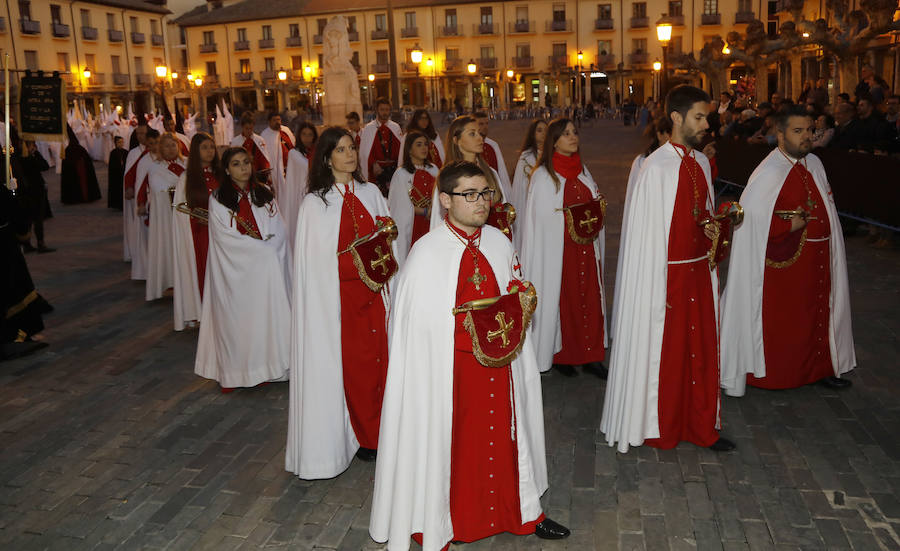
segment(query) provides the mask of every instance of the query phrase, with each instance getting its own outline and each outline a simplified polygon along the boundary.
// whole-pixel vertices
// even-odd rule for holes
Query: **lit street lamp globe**
[[[411,61],[417,65],[420,64],[423,58],[423,51],[419,46],[417,42],[414,48],[410,52],[410,57]]]
[[[168,69],[166,66],[162,65],[157,65],[159,66],[156,66],[155,70],[157,77],[161,78],[165,78],[166,77],[168,73]]]
[[[469,74],[474,74],[477,70],[477,66],[474,61],[475,60],[470,60],[470,61],[467,66],[467,70]]]
[[[653,64],[653,70],[658,72],[659,71],[661,70],[662,66],[661,62],[659,60],[655,60]]]

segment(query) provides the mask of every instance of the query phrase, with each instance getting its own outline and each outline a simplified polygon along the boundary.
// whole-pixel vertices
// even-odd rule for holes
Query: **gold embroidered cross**
[[[475,272],[467,280],[475,285],[476,290],[480,290],[480,284],[484,282],[487,278],[479,272],[476,265]]]
[[[502,342],[502,347],[506,348],[509,344],[509,339],[508,335],[512,329],[516,320],[512,320],[507,323],[504,312],[500,312],[495,316],[495,320],[499,323],[499,329],[487,332],[487,339],[490,343],[498,337],[500,337]]]
[[[585,219],[579,222],[579,225],[582,227],[587,226],[587,230],[589,233],[593,231],[593,225],[598,222],[598,218],[595,216],[591,217],[591,211],[586,209],[585,214]]]
[[[374,269],[381,268],[382,275],[386,275],[388,271],[388,263],[391,258],[390,250],[388,253],[382,253],[382,249],[379,245],[375,249],[375,253],[378,258],[370,262],[371,267],[374,271]]]

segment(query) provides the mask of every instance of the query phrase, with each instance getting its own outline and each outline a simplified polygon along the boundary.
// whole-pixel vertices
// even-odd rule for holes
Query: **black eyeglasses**
[[[463,192],[444,192],[450,195],[464,197],[465,201],[470,203],[478,201],[480,199],[484,199],[492,202],[495,191],[494,189],[487,189],[480,192],[475,191]]]

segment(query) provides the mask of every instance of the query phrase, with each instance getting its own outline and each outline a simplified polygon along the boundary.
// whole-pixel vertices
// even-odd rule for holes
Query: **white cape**
[[[498,181],[502,189],[504,196],[511,198],[513,197],[511,187],[510,179],[503,155],[499,145],[496,141],[485,136],[483,141],[493,149],[497,160],[498,166],[495,172],[498,174]]]
[[[526,278],[534,284],[540,298],[533,319],[531,331],[539,369],[543,372],[550,370],[554,354],[562,350],[562,337],[560,321],[559,302],[561,293],[563,253],[566,226],[564,213],[557,210],[563,207],[565,178],[557,173],[560,183],[558,192],[546,167],[541,166],[532,173],[530,191],[522,220],[517,226],[522,235],[522,264]],[[595,256],[600,263],[597,274],[601,292],[601,302],[604,319],[604,336],[603,347],[609,346],[606,323],[606,301],[602,273],[605,262],[605,225],[593,243]],[[589,190],[595,198],[600,190],[584,166],[578,178]]]
[[[136,225],[135,200],[133,199],[123,199],[123,260],[129,263],[132,259],[132,252],[136,247],[136,241],[138,229]],[[141,144],[128,152],[126,159],[123,177],[135,165],[145,149]],[[135,186],[135,194],[137,191],[137,187],[138,183],[136,181]],[[61,165],[57,163],[57,168]]]
[[[131,279],[138,280],[146,280],[148,272],[148,251],[149,229],[145,222],[147,215],[140,215],[136,212],[138,208],[137,199],[138,195],[144,181],[148,177],[151,170],[158,163],[151,154],[147,154],[136,163],[135,196],[132,209],[134,214],[133,225],[133,234],[131,244],[131,255],[132,259],[131,272]]]
[[[270,238],[262,240],[241,234],[232,218],[232,212],[216,200],[214,193],[209,200],[209,246],[195,374],[218,381],[222,387],[251,387],[267,381],[282,380],[288,378],[291,335],[290,319],[291,291],[291,252],[287,245],[285,227],[277,207],[272,217],[266,207],[250,206],[262,236]]]
[[[274,166],[268,152],[265,140],[259,135],[254,133],[251,137],[254,142],[269,163],[270,167]],[[239,133],[238,135],[234,136],[230,142],[230,147],[242,147],[245,141],[245,137]]]
[[[759,378],[766,377],[762,322],[762,305],[765,261],[772,211],[788,174],[793,164],[776,148],[761,163],[752,174],[740,199],[744,212],[744,221],[735,231],[730,258],[727,284],[722,298],[721,373],[721,384],[727,395],[742,396],[745,392],[746,374],[750,373]],[[851,322],[848,277],[842,230],[831,191],[823,165],[817,156],[810,154],[806,158],[807,167],[824,202],[831,228],[830,246],[831,276],[829,339],[832,365],[836,377],[855,368],[856,361]]]
[[[380,126],[376,118],[363,127],[360,133],[359,165],[364,180],[368,182],[368,159],[376,137],[377,131]],[[401,130],[398,124],[393,121],[389,120],[386,124],[391,131],[399,141],[401,138]],[[402,155],[402,149],[400,154]]]
[[[608,378],[600,428],[611,447],[618,443],[617,449],[624,454],[630,446],[640,446],[645,439],[659,437],[658,403],[659,372],[665,317],[669,233],[677,189],[681,158],[673,145],[667,143],[647,157],[630,189],[629,202],[624,214],[620,249],[621,267],[617,277],[614,298],[616,315],[612,325],[612,343]],[[701,152],[695,150],[693,154],[701,167],[708,186],[707,208],[712,210],[714,193],[711,185],[709,161]],[[718,322],[718,276],[716,271],[710,271],[711,287]]]
[[[175,281],[173,238],[174,218],[172,204],[168,189],[176,186],[180,178],[168,169],[168,162],[162,161],[153,165],[149,174],[149,199],[148,203],[150,222],[148,237],[147,273],[145,298],[148,302],[161,298],[167,289],[174,287]],[[176,161],[183,169],[184,165],[182,161]]]
[[[394,314],[391,320],[390,360],[381,421],[370,529],[374,541],[387,542],[389,551],[409,549],[411,533],[423,533],[424,551],[436,551],[453,538],[450,510],[450,470],[453,400],[453,354],[455,321],[451,312],[455,304],[459,265],[465,248],[445,225],[431,231],[418,241],[397,279],[394,295]],[[540,495],[548,488],[540,378],[530,340],[526,339],[518,358],[512,362],[512,370],[518,457],[520,513],[523,522],[534,521],[541,513]],[[487,225],[482,232],[481,249],[491,266],[502,291],[511,279],[520,275],[513,270],[514,252],[507,236]]]
[[[389,190],[388,199],[389,210],[397,226],[398,232],[397,244],[398,260],[401,264],[408,254],[410,249],[415,213],[414,208],[409,196],[409,192],[413,184],[414,175],[400,165],[393,175]],[[439,171],[436,166],[431,164],[424,168],[436,179]]]
[[[284,184],[278,190],[278,202],[282,210],[291,244],[295,236],[299,210],[303,199],[308,190],[309,160],[297,149],[290,150]]]
[[[525,207],[526,207],[531,175],[537,163],[536,155],[530,150],[522,152],[518,160],[513,177],[510,204],[511,202],[520,216],[524,216]],[[521,251],[522,237],[521,224],[518,224],[520,231],[514,233],[514,243],[517,249]]]
[[[290,363],[292,371],[290,390],[288,439],[286,449],[286,469],[304,479],[331,478],[346,470],[359,447],[349,416],[345,400],[342,369],[340,303],[337,249],[343,199],[336,187],[332,186],[326,195],[327,204],[317,195],[308,195],[301,204],[295,241],[293,293]],[[389,215],[387,205],[376,185],[356,182],[355,194],[372,217]],[[390,306],[388,285],[381,291],[387,313]]]
[[[445,162],[445,150],[439,133],[437,133],[434,139],[430,140],[434,145],[438,153],[438,156],[442,166]],[[406,137],[409,133],[407,130],[400,138],[400,144],[397,161],[398,163],[398,169],[403,163],[403,152],[405,145]],[[430,147],[429,152],[430,154]]]
[[[281,133],[272,129],[267,127],[259,134],[267,147],[266,152],[272,168],[271,177],[276,194],[280,193],[285,180],[285,173],[287,166],[287,159],[283,159],[283,152],[281,146]],[[286,134],[291,141],[287,146],[289,151],[293,150],[296,141],[294,135],[287,127],[282,125],[280,130]]]
[[[173,239],[172,243],[174,264],[174,280],[173,303],[174,331],[180,331],[184,329],[186,322],[199,321],[201,316],[201,300],[194,244],[189,215],[173,209]],[[186,201],[186,172],[179,178],[173,203],[177,205]]]
[[[630,207],[631,195],[634,184],[640,172],[640,169],[646,157],[643,153],[635,157],[632,163],[627,182],[624,205],[624,212],[626,217]],[[609,321],[611,327],[617,315],[618,302],[614,302]],[[622,269],[623,256],[620,251],[617,257],[616,275],[620,274]],[[624,232],[624,228],[620,235],[620,242]],[[624,215],[623,220],[622,228],[625,227]]]

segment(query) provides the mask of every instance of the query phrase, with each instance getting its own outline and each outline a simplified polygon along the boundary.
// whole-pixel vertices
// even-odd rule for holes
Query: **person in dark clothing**
[[[859,140],[859,133],[858,122],[856,118],[856,107],[849,103],[841,103],[835,106],[834,113],[834,117],[836,124],[834,136],[827,147],[846,150],[855,149]]]
[[[37,149],[35,141],[26,141],[22,155],[18,157],[21,175],[18,179],[18,188],[17,197],[23,218],[23,226],[19,233],[23,248],[25,252],[32,252],[36,250],[40,253],[48,253],[56,250],[46,246],[44,238],[44,221],[47,217],[47,209],[48,201],[46,184],[42,175],[43,171],[49,170],[50,166]],[[37,249],[31,245],[30,237],[32,228],[37,241]]]
[[[107,192],[108,208],[123,210],[123,185],[125,169],[125,162],[129,151],[123,148],[124,140],[121,136],[114,137],[114,148],[110,153],[108,161],[108,188]]]
[[[101,198],[101,194],[92,160],[86,149],[81,146],[71,126],[67,125],[69,143],[65,150],[65,156],[62,162],[61,179],[61,201],[65,204],[74,204],[94,201]]]
[[[866,97],[859,100],[857,108],[858,117],[857,121],[858,133],[855,149],[871,153],[880,153],[885,154],[893,150],[892,128],[881,113],[876,110],[871,99]]]

